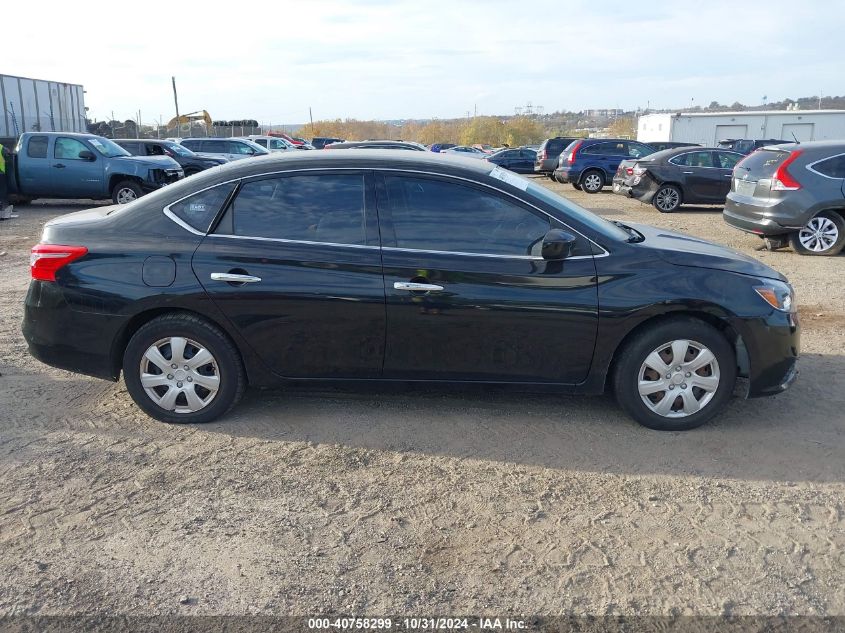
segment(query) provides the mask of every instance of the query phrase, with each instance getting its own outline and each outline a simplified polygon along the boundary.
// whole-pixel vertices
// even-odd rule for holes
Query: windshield
[[[106,157],[131,156],[131,154],[127,151],[112,141],[108,139],[100,137],[86,139],[99,153]]]
[[[195,153],[189,149],[183,146],[176,143],[166,144],[165,147],[170,151],[178,155],[186,157],[195,156]]]
[[[620,241],[628,241],[631,235],[620,227],[605,219],[554,193],[544,186],[534,184],[527,180],[529,184],[526,191],[535,197],[540,199],[565,215],[571,217],[606,237]]]

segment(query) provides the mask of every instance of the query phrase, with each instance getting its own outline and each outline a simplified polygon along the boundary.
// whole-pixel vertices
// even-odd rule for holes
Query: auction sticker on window
[[[523,191],[527,190],[530,183],[525,179],[507,170],[501,168],[497,166],[490,172],[490,176],[500,180],[518,188]]]

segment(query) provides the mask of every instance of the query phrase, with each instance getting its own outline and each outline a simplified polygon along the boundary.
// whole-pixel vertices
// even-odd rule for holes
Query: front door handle
[[[224,273],[215,272],[210,274],[211,280],[218,281],[222,281],[232,283],[254,283],[261,282],[261,278],[259,277],[246,274]]]
[[[65,165],[60,163],[59,163],[52,165],[56,168],[65,168]]]
[[[686,174],[692,174],[695,172],[691,171],[684,171],[681,173]]]
[[[410,282],[395,282],[393,285],[394,289],[398,290],[427,292],[432,291],[442,291],[444,286],[433,284]]]

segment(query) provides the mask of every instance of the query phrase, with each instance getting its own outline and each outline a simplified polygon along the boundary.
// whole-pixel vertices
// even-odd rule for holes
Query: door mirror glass
[[[542,256],[545,260],[560,260],[565,259],[570,256],[576,243],[576,238],[572,235],[560,229],[551,229],[545,235],[543,239],[541,252]]]
[[[97,158],[94,153],[88,150],[83,150],[78,153],[78,157],[83,160],[89,161],[93,161]]]

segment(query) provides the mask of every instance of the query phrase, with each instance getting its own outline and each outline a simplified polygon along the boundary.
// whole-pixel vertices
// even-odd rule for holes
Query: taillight
[[[626,167],[625,170],[626,175],[630,176],[633,175],[634,171],[635,170],[631,167]]]
[[[72,246],[49,244],[38,244],[31,249],[30,265],[32,278],[37,280],[54,282],[56,273],[59,269],[73,261],[82,257],[88,253],[88,249],[83,246]]]
[[[542,160],[546,160],[547,158],[547,151],[548,150],[544,149],[540,153],[539,159]]]
[[[772,191],[791,191],[800,189],[801,185],[789,172],[787,168],[794,161],[795,161],[802,152],[801,150],[796,150],[791,152],[790,156],[782,163],[779,166],[772,177],[771,188]]]
[[[576,156],[577,152],[582,144],[582,142],[578,141],[567,156],[566,161],[571,164],[575,161]]]

